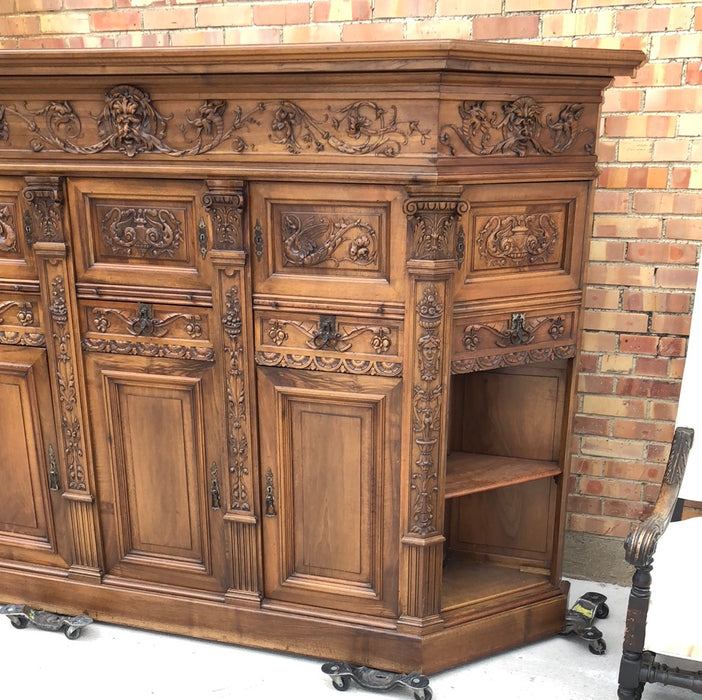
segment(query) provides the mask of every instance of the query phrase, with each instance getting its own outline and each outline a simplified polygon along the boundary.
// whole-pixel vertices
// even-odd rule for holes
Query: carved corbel
[[[455,258],[460,267],[465,249],[465,243],[459,223],[460,218],[468,211],[468,203],[460,198],[463,188],[459,186],[445,186],[436,188],[408,187],[409,196],[404,205],[404,211],[408,218],[410,241],[411,257],[415,259],[436,261]]]
[[[213,230],[213,249],[218,250],[243,250],[243,217],[245,205],[245,194],[244,183],[240,181],[225,182],[219,181],[207,181],[208,190],[202,197],[203,204],[211,219]]]
[[[65,239],[62,214],[64,201],[63,196],[61,179],[57,177],[39,177],[29,176],[25,178],[27,185],[23,191],[23,196],[27,205],[23,221],[25,237],[28,245],[30,246],[37,242],[63,242]]]

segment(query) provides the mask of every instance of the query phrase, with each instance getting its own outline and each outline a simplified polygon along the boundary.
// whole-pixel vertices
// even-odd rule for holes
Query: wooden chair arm
[[[637,567],[651,566],[658,541],[670,522],[672,517],[687,463],[688,456],[694,439],[694,429],[679,426],[675,432],[667,465],[659,494],[652,513],[648,518],[634,526],[625,542],[625,551],[626,561]]]

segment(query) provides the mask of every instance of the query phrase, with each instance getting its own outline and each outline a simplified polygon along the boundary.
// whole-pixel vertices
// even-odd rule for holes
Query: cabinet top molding
[[[529,75],[606,77],[632,74],[645,59],[645,54],[636,50],[597,49],[452,40],[436,41],[392,41],[390,42],[185,48],[109,49],[72,50],[0,51],[0,73],[4,78],[50,76],[104,76],[128,74],[132,76],[161,76],[185,74],[252,74],[271,73],[404,72],[427,71]]]

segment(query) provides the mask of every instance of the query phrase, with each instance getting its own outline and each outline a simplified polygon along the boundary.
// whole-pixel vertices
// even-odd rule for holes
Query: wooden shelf
[[[558,475],[562,472],[557,462],[461,452],[454,452],[448,456],[445,494],[445,498],[454,498],[470,494]]]

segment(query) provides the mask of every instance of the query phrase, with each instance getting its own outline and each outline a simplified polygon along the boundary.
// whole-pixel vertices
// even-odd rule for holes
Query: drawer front
[[[289,367],[322,371],[389,376],[401,375],[402,327],[398,320],[356,317],[326,313],[299,312],[276,309],[272,311],[255,311],[256,340],[256,360],[259,365]]]
[[[153,286],[186,289],[206,289],[209,283],[208,266],[203,263],[209,239],[208,218],[201,201],[204,190],[200,183],[183,181],[111,180],[94,179],[71,179],[68,187],[69,203],[78,282]]]
[[[210,361],[214,359],[214,348],[211,336],[211,310],[206,308],[136,302],[98,302],[81,300],[79,306],[83,350],[116,354]]]
[[[533,308],[526,311],[511,312],[507,311],[458,317],[454,320],[452,340],[452,372],[456,374],[570,357],[575,356],[579,308],[573,305],[556,308]]]
[[[263,294],[388,301],[401,300],[403,272],[400,263],[404,258],[406,221],[403,221],[401,192],[385,186],[331,185],[304,185],[291,183],[257,184],[252,187],[251,229],[254,272],[254,292]],[[403,232],[393,238],[391,231]]]
[[[458,300],[485,299],[515,295],[575,290],[580,288],[588,189],[588,183],[529,184],[469,187],[465,193],[470,209],[465,219],[467,223],[467,242],[462,284],[458,290]]]

